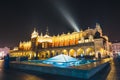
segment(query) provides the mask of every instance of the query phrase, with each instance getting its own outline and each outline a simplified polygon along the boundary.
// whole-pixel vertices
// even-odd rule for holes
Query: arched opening
[[[62,54],[61,50],[57,50],[55,54],[56,55]]]
[[[55,56],[56,54],[55,50],[52,50],[50,56],[51,57]]]
[[[100,48],[99,53],[100,51],[101,57],[108,55],[107,54],[106,50],[102,49],[104,48]]]
[[[32,51],[30,51],[26,53],[26,54],[28,58],[31,52],[32,54]]]
[[[65,48],[63,51],[62,49],[62,53],[66,55],[68,55],[68,52]]]
[[[50,51],[48,51],[50,50],[46,51],[46,58],[49,58],[50,56]]]
[[[25,56],[25,52],[22,52],[22,56]]]
[[[86,55],[92,55],[90,56],[95,55],[94,49],[92,48],[87,48],[86,51]]]
[[[46,53],[47,52],[43,51],[39,53],[41,58],[41,59],[45,59],[46,57]]]
[[[33,59],[35,55],[35,52],[30,52],[29,54],[29,58],[27,59]]]
[[[77,51],[77,56],[81,56],[79,55],[84,54],[84,50],[81,48],[80,47]]]
[[[76,57],[76,51],[74,49],[70,49],[69,54],[70,56],[75,57]]]

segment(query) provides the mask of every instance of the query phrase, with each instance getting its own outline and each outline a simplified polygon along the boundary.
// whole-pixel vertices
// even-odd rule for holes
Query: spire
[[[90,29],[90,27],[87,28]]]
[[[70,33],[71,32],[66,33],[69,35]]]
[[[83,32],[82,28],[81,30],[80,28],[80,32]]]
[[[47,26],[46,30],[46,34],[49,35],[48,28]]]
[[[102,37],[102,30],[99,23],[96,23],[96,31],[98,31]]]
[[[36,28],[34,28],[34,31],[36,31]]]
[[[36,28],[34,28],[34,30],[31,35],[31,38],[34,38],[38,36],[38,31],[37,33]]]
[[[36,28],[34,28],[33,33],[31,34],[33,34],[37,33]]]
[[[42,38],[43,34],[41,31],[41,36]]]
[[[97,29],[101,29],[100,24],[98,23],[96,23],[96,27]]]
[[[59,35],[58,33],[57,37],[61,36]]]

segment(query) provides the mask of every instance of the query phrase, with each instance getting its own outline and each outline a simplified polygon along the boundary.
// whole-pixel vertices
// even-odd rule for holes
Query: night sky
[[[10,0],[6,1],[0,1],[0,47],[2,47],[6,46],[11,47],[18,46],[19,42],[22,41],[26,41],[30,40],[30,37],[33,30],[35,28],[37,29],[40,34],[41,32],[45,33],[46,29],[47,26],[49,30],[49,34],[52,36],[54,34],[60,34],[64,32],[65,33],[74,31],[74,30],[65,18],[58,8],[58,4],[60,4],[59,7],[61,6],[63,7],[64,5],[65,10],[67,10],[77,25],[78,25],[79,29],[83,29],[84,30],[88,28],[88,27],[93,28],[95,27],[96,22],[100,24],[102,29],[103,29],[103,34],[108,36],[110,41],[120,40],[119,33],[120,35],[120,7],[119,2],[115,2],[115,0],[111,1],[112,0],[95,0],[97,1],[91,0],[14,0]]]

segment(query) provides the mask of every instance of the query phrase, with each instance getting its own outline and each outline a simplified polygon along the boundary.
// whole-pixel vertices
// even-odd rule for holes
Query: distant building
[[[9,54],[10,49],[7,47],[3,47],[5,48],[0,48],[0,59],[4,57],[5,56],[7,55],[5,54]]]
[[[116,55],[120,53],[120,42],[115,42],[117,43],[112,43],[112,51],[113,55]]]
[[[93,29],[89,28],[83,31],[83,30],[78,31],[80,32],[75,32],[64,34],[64,33],[60,35],[59,34],[55,36],[56,35],[50,36],[47,28],[46,32],[47,33],[43,35],[42,31],[40,35],[39,34],[35,28],[33,32],[31,35],[31,40],[30,40],[26,42],[20,42],[19,47],[18,45],[18,50],[16,50],[11,52],[11,56],[17,57],[20,56],[27,56],[31,59],[37,56],[39,59],[43,59],[51,57],[62,53],[73,57],[77,57],[81,55],[81,54],[85,56],[87,55],[92,56],[98,57],[98,53],[100,53],[102,57],[109,55],[110,51],[110,47],[111,45],[107,36],[103,35],[102,30],[99,24],[97,23],[95,28]]]

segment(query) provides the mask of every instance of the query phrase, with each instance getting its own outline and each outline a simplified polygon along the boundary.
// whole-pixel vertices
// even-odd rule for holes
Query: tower
[[[37,45],[36,46],[37,42],[37,39],[39,35],[35,28],[34,29],[34,30],[31,35],[32,48],[34,51],[36,49]]]
[[[49,35],[48,26],[46,29],[46,34]]]
[[[95,28],[97,33],[98,32],[99,32],[101,37],[102,35],[102,30],[99,23],[96,23],[96,28]]]

